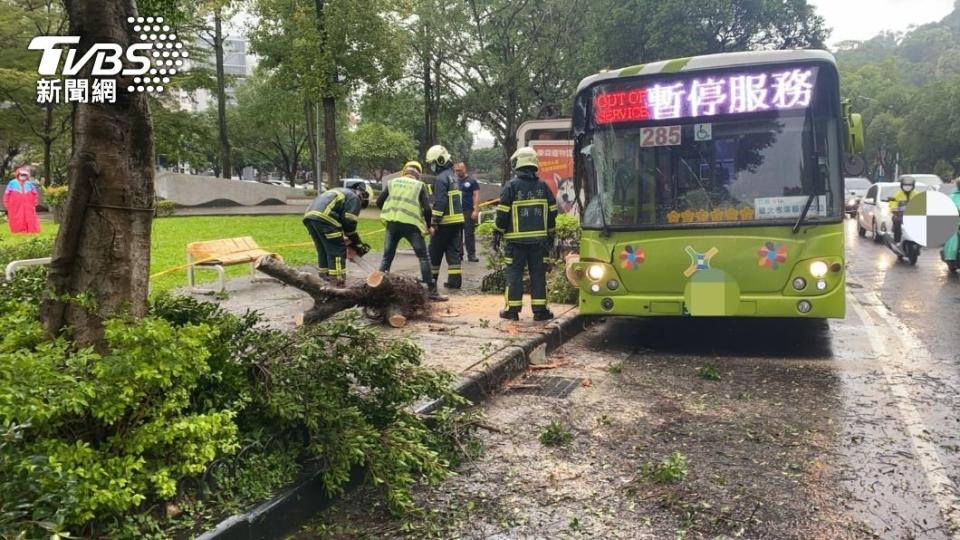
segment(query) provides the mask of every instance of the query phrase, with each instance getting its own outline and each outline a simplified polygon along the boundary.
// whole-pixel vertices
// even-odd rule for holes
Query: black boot
[[[549,309],[542,309],[544,310],[539,310],[535,312],[533,317],[534,321],[546,321],[554,319],[554,315]]]
[[[432,284],[428,286],[428,300],[435,302],[442,302],[449,301],[447,297],[440,294],[437,289],[436,284]]]
[[[504,309],[499,312],[500,318],[510,320],[519,321],[519,313],[517,310],[509,309]]]

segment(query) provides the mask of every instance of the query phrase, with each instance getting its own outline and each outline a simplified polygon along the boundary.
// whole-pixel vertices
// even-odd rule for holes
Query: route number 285
[[[641,147],[667,146],[680,145],[682,141],[681,134],[681,126],[660,126],[658,127],[651,127],[641,128],[640,132],[641,138]]]

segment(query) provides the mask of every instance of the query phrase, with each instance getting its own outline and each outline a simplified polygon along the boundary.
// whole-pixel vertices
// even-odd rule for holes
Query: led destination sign
[[[594,120],[597,125],[640,121],[708,117],[724,114],[803,109],[810,105],[817,77],[817,68],[778,68],[765,72],[735,73],[719,76],[696,76],[616,91],[601,91],[593,97]]]

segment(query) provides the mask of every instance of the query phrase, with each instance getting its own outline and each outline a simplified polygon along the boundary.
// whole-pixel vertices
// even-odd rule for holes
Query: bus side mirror
[[[852,113],[847,121],[848,127],[848,139],[847,143],[849,148],[847,152],[857,154],[864,152],[864,131],[862,117],[860,113]]]
[[[852,112],[852,107],[847,99],[842,104],[842,111],[844,134],[844,149],[847,154],[855,154],[862,153],[864,149],[864,131],[862,118],[861,114]]]

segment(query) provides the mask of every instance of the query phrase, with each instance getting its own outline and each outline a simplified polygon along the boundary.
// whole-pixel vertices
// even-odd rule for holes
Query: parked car
[[[845,213],[852,218],[856,216],[860,202],[865,195],[872,183],[869,179],[861,177],[850,177],[844,179],[844,192],[846,200],[845,205]]]
[[[347,179],[342,179],[342,186],[348,188],[353,188],[358,184],[362,184],[365,189],[359,192],[360,195],[362,208],[367,208],[372,200],[376,197],[372,186],[373,182],[365,179],[355,178],[349,178]]]
[[[892,231],[892,216],[888,203],[900,188],[899,182],[879,182],[868,188],[857,210],[857,223],[859,236],[864,237],[868,231],[872,234],[874,241],[878,243],[882,241],[884,235]],[[916,193],[936,190],[927,184],[917,182],[915,189]]]

